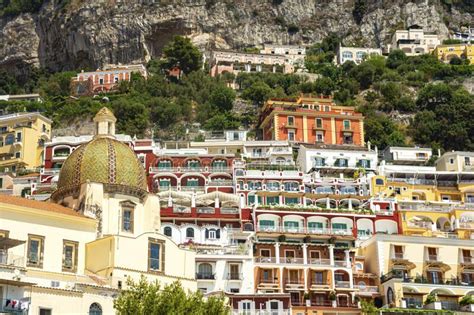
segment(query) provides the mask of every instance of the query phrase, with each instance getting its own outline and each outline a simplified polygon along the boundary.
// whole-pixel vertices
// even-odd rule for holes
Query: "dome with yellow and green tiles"
[[[57,191],[62,191],[77,188],[81,185],[88,182],[126,186],[132,188],[147,191],[147,185],[145,171],[141,163],[131,148],[127,145],[119,141],[114,138],[116,120],[112,113],[105,107],[99,111],[94,120],[97,126],[97,134],[91,141],[80,146],[66,159],[62,166],[59,176]]]

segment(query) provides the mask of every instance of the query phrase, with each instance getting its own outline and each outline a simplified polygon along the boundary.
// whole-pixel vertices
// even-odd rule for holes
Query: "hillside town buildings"
[[[190,291],[200,290],[205,296],[225,294],[232,314],[327,314],[361,314],[363,303],[372,303],[383,311],[398,308],[461,311],[472,311],[474,306],[461,304],[461,299],[474,293],[473,263],[474,255],[474,177],[472,152],[436,152],[430,148],[389,147],[382,151],[364,140],[363,116],[352,108],[334,105],[332,99],[305,95],[294,99],[268,100],[260,117],[263,141],[243,130],[230,130],[220,133],[205,133],[203,141],[160,143],[152,139],[138,139],[115,133],[116,117],[105,107],[95,115],[96,135],[44,138],[41,170],[20,175],[5,171],[0,177],[0,295],[3,302],[1,312],[31,314],[114,314],[113,301],[127,285],[127,278],[137,279],[144,274],[149,282],[156,280],[165,285],[177,280]]]

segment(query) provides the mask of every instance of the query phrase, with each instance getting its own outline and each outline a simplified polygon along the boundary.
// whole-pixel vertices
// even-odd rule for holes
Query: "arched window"
[[[194,229],[190,227],[189,226],[186,230],[186,237],[189,238],[194,238]]]
[[[164,230],[164,235],[171,237],[172,235],[172,231],[171,227],[165,227]]]
[[[210,279],[212,276],[212,268],[211,264],[207,263],[203,263],[199,265],[198,270],[198,278],[205,279]]]
[[[102,308],[99,303],[94,303],[90,305],[89,310],[89,315],[102,315]]]
[[[12,134],[10,134],[6,136],[5,141],[5,145],[10,145],[14,143],[14,135]]]
[[[388,288],[387,293],[387,303],[389,304],[394,303],[395,299],[393,290],[392,288]]]

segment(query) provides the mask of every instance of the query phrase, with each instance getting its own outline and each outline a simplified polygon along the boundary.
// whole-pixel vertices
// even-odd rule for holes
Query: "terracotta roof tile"
[[[48,211],[68,215],[86,218],[85,216],[81,214],[70,208],[66,207],[50,202],[33,200],[14,196],[0,195],[0,204],[9,204],[24,207],[45,211]]]

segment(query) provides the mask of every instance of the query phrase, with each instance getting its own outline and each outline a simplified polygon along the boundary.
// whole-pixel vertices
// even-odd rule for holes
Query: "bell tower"
[[[111,110],[106,107],[102,107],[95,116],[93,120],[95,124],[96,130],[96,137],[105,137],[103,136],[115,138],[115,124],[117,120]]]

